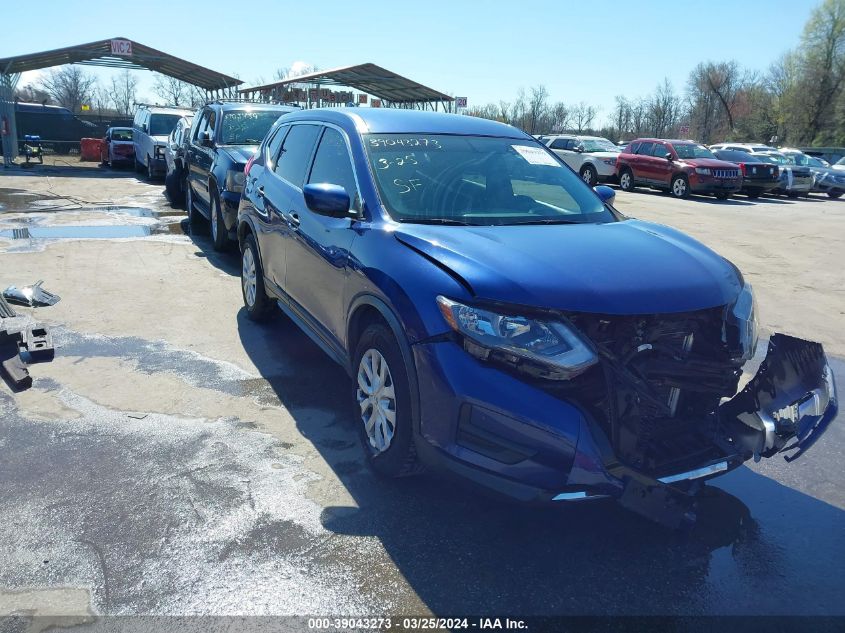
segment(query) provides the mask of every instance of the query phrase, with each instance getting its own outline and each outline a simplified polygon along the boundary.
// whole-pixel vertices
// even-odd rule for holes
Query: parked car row
[[[790,450],[795,458],[819,438],[838,411],[833,378],[820,345],[775,333],[760,374],[737,394],[743,364],[753,356],[757,342],[754,292],[734,265],[672,228],[625,218],[613,207],[614,189],[589,186],[554,150],[512,127],[472,117],[390,109],[322,110],[244,109],[243,105],[211,104],[195,116],[185,151],[188,206],[193,223],[210,217],[216,247],[222,235],[235,235],[241,255],[241,286],[246,315],[262,321],[280,309],[350,375],[350,398],[367,463],[383,477],[407,476],[426,468],[451,472],[516,499],[562,502],[608,497],[663,524],[677,526],[690,519],[692,496],[705,480],[735,468],[745,461]],[[739,166],[700,154],[700,145],[651,140],[651,158],[689,163],[685,186],[722,193],[743,187]],[[664,182],[656,167],[637,167],[639,182]]]

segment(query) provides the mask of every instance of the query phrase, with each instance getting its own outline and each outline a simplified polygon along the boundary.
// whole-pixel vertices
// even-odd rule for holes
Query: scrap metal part
[[[0,371],[13,390],[18,391],[31,387],[32,383],[32,379],[28,371],[26,364],[20,357],[20,347],[22,339],[20,333],[11,334],[5,330],[0,330]]]
[[[55,354],[55,350],[51,333],[47,326],[39,324],[33,324],[28,327],[23,336],[23,346],[28,354],[29,360],[34,362],[49,361],[53,359]]]
[[[60,299],[59,296],[42,289],[43,280],[40,280],[31,285],[19,288],[15,286],[10,286],[3,291],[3,294],[10,302],[30,307],[55,305]]]

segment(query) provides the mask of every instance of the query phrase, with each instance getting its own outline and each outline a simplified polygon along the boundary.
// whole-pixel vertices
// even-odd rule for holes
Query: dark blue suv
[[[743,364],[753,357],[757,341],[754,294],[736,267],[696,241],[668,227],[626,218],[613,208],[613,189],[592,189],[551,152],[523,132],[506,125],[471,117],[398,110],[351,109],[306,111],[283,116],[269,132],[247,167],[237,232],[242,254],[242,287],[246,309],[252,319],[263,319],[277,305],[351,376],[350,398],[368,461],[377,472],[391,477],[414,473],[426,466],[446,470],[520,500],[571,501],[610,496],[664,524],[679,525],[690,518],[693,496],[704,480],[755,458],[789,450],[793,460],[819,437],[838,411],[832,374],[820,345],[775,333],[757,375],[737,394]]]

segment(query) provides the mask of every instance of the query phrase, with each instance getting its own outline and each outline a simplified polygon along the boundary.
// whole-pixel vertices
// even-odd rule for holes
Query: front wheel
[[[786,194],[788,198],[793,199],[797,199],[799,195],[799,192],[795,191],[787,191],[787,193]]]
[[[827,192],[827,195],[832,199],[836,199],[840,198],[843,194],[843,192]]]
[[[250,233],[244,240],[242,252],[242,260],[241,283],[243,300],[249,319],[258,322],[266,320],[270,315],[273,306],[265,291],[263,269],[254,236]]]
[[[147,181],[153,181],[155,175],[153,169],[153,165],[151,157],[147,156]]]
[[[181,189],[181,179],[178,173],[175,171],[168,172],[165,177],[165,188],[167,196],[172,206],[179,207],[184,204],[184,195]]]
[[[760,197],[760,192],[755,190],[751,191],[747,191],[746,196],[750,199],[756,199]]]
[[[634,189],[634,182],[633,175],[630,169],[626,169],[622,171],[619,177],[619,184],[621,189],[626,192],[632,192]]]
[[[369,466],[379,475],[392,478],[413,475],[421,470],[416,454],[413,435],[409,378],[399,346],[392,332],[382,323],[374,323],[366,328],[357,343],[353,359],[356,370],[356,383],[354,387],[354,413],[359,429],[359,435]]]
[[[591,165],[587,164],[582,167],[579,174],[584,182],[588,185],[592,187],[597,183],[598,179],[598,175],[596,169]]]
[[[228,231],[227,231],[220,207],[220,203],[218,197],[212,193],[210,199],[210,223],[214,249],[219,252],[225,251],[229,245]]]
[[[681,199],[689,197],[689,184],[685,175],[678,175],[672,178],[670,186],[670,193],[676,198]]]
[[[189,223],[191,228],[192,234],[199,234],[204,228],[204,219],[196,208],[193,199],[192,190],[189,183],[187,183],[186,196],[186,207]]]
[[[722,201],[727,200],[730,198],[730,194],[726,193],[716,193],[715,196],[717,200],[721,200]]]

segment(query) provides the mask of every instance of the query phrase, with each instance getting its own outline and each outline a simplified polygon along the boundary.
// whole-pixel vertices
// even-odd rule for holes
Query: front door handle
[[[290,211],[288,218],[288,223],[292,228],[297,229],[300,225],[300,219],[297,213]]]
[[[265,196],[264,185],[260,186],[256,189],[256,193],[261,197],[265,197]]]

